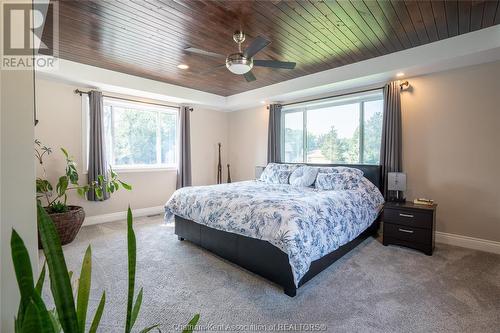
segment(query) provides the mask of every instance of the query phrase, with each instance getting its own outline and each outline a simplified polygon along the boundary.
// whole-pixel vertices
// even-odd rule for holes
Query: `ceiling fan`
[[[245,34],[241,31],[236,31],[233,35],[233,39],[238,45],[238,52],[231,54],[227,57],[221,54],[216,53],[192,47],[185,48],[186,52],[226,59],[225,60],[225,64],[220,65],[203,72],[199,74],[204,74],[220,68],[225,67],[234,74],[243,75],[247,82],[255,81],[257,79],[251,71],[254,66],[285,69],[294,69],[297,63],[293,62],[287,62],[272,60],[258,60],[253,58],[256,54],[270,44],[271,42],[261,36],[257,36],[246,49],[242,51],[241,45],[245,40]]]

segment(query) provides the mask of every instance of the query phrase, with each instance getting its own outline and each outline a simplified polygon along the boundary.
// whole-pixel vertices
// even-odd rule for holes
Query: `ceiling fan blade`
[[[225,59],[226,57],[224,55],[208,51],[192,47],[187,47],[189,48],[185,48],[184,51],[201,55],[209,56],[214,57],[221,58]]]
[[[256,78],[252,72],[250,71],[244,74],[243,75],[247,82],[251,82],[256,80]]]
[[[254,66],[268,67],[272,68],[293,69],[295,68],[296,64],[295,62],[287,62],[272,60],[254,60],[253,62]]]
[[[248,57],[252,57],[261,50],[271,43],[270,41],[260,36],[257,36],[244,51],[243,53],[245,57],[250,58]]]

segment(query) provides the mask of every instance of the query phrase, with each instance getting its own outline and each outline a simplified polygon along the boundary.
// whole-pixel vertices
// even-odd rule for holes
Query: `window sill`
[[[113,171],[117,172],[118,174],[137,173],[161,172],[177,172],[177,168],[175,167],[139,167],[135,168],[113,168]],[[88,171],[86,171],[81,174],[88,174]]]
[[[113,168],[113,171],[115,171],[118,173],[133,173],[154,172],[177,172],[177,168],[175,167],[139,167],[135,168]]]

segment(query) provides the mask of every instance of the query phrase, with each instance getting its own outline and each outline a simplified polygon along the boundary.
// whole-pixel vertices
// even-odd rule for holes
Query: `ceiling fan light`
[[[227,65],[227,67],[232,73],[240,75],[244,74],[250,71],[251,69],[251,67],[245,64],[231,64]]]
[[[236,53],[228,56],[226,60],[226,66],[228,70],[235,74],[241,75],[246,73],[250,71],[252,69],[253,65],[253,59],[244,57],[241,53]]]

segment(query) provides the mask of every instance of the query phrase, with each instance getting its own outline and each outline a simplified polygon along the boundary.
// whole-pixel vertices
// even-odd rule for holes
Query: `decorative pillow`
[[[311,186],[314,182],[318,173],[318,168],[307,166],[299,166],[295,171],[294,170],[290,176],[290,184],[296,186],[303,187],[307,187]]]
[[[320,167],[319,169],[319,173],[339,173],[352,174],[360,178],[362,178],[364,174],[360,169],[353,168],[340,166],[335,166],[337,167]]]
[[[277,176],[275,180],[274,178],[271,182],[271,183],[278,184],[289,184],[290,175],[292,174],[292,171],[288,170],[278,170],[276,174]]]
[[[298,168],[298,165],[287,164],[269,163],[266,167],[261,175],[260,180],[264,182],[276,184],[288,184],[288,180],[290,175],[294,170]],[[286,177],[286,182],[281,182],[285,179]]]
[[[349,190],[357,188],[359,182],[362,178],[354,174],[344,173],[318,173],[315,184],[316,189],[321,190],[335,190],[333,191]]]

